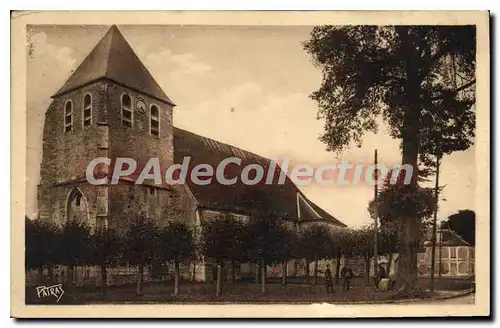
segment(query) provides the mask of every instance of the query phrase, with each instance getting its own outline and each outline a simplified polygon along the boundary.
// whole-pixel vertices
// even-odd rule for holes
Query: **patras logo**
[[[186,183],[187,178],[192,183],[199,185],[208,185],[214,183],[225,185],[233,185],[241,182],[246,185],[269,184],[285,184],[288,172],[291,181],[297,185],[308,185],[314,182],[323,186],[328,186],[333,184],[346,185],[364,182],[371,185],[382,183],[391,171],[391,183],[401,182],[409,185],[414,169],[409,165],[395,165],[389,170],[385,164],[358,164],[354,165],[344,160],[337,164],[329,163],[315,168],[309,164],[302,164],[296,165],[289,171],[289,160],[285,158],[279,164],[274,160],[270,160],[269,165],[263,166],[257,163],[242,165],[242,159],[235,157],[228,157],[216,165],[206,164],[197,164],[191,165],[191,157],[184,157],[181,164],[175,164],[162,168],[158,158],[151,158],[143,165],[138,165],[135,159],[120,157],[113,161],[106,157],[100,157],[93,160],[88,164],[86,172],[86,180],[93,185],[117,184],[121,180],[127,180],[139,184],[144,184],[148,180],[148,185],[152,182],[156,185],[174,185]]]

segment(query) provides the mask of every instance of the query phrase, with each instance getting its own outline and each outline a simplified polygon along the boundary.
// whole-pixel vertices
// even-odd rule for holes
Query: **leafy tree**
[[[416,238],[417,246],[421,247],[427,234],[436,205],[432,189],[428,188],[417,187],[416,191],[409,191],[410,187],[404,183],[404,171],[399,171],[395,180],[393,180],[393,170],[385,178],[384,184],[378,195],[378,206],[376,206],[373,200],[369,203],[368,209],[372,218],[375,217],[376,208],[378,208],[378,216],[381,227],[391,239],[398,252],[403,242],[400,233],[401,229],[399,217],[407,213],[412,213],[418,216],[419,220],[419,233]]]
[[[366,226],[358,229],[342,229],[342,231],[336,233],[336,246],[338,250],[337,254],[336,282],[338,285],[338,279],[340,268],[340,257],[343,255],[346,260],[354,256],[358,256],[363,258],[365,262],[365,276],[369,283],[370,265],[370,261],[374,254],[373,233],[373,227],[369,226]]]
[[[266,293],[266,287],[267,265],[279,263],[283,261],[283,240],[286,229],[282,220],[274,214],[269,212],[260,216],[251,218],[249,223],[246,246],[248,251],[248,259],[258,263],[261,281],[261,292]]]
[[[201,226],[196,225],[191,227],[193,238],[194,253],[192,257],[191,256],[192,272],[192,281],[196,281],[196,263],[203,260],[203,255],[202,234],[202,230]]]
[[[350,232],[343,229],[341,230],[337,230],[333,231],[330,235],[331,240],[330,242],[331,244],[332,258],[335,258],[336,262],[335,273],[335,284],[337,285],[339,284],[340,272],[341,260],[343,251],[346,245],[342,244],[347,238],[343,237],[344,233],[345,234]]]
[[[388,265],[387,270],[389,274],[391,267],[394,253],[399,253],[402,245],[400,217],[406,213],[413,213],[417,215],[419,219],[419,233],[416,240],[416,244],[418,248],[422,247],[429,229],[436,204],[433,192],[430,188],[425,188],[417,187],[417,193],[409,193],[408,186],[404,184],[404,175],[402,171],[397,175],[396,181],[392,181],[393,177],[391,170],[385,178],[384,184],[378,195],[378,205],[377,207],[373,199],[371,202],[368,209],[372,218],[374,218],[376,209],[378,207],[378,214],[380,224],[379,228],[378,243],[378,253],[388,255]],[[410,200],[406,197],[415,197]]]
[[[193,259],[196,255],[196,247],[192,232],[186,224],[178,222],[172,222],[159,231],[159,254],[161,262],[174,262],[174,271],[175,275],[174,282],[174,295],[178,295],[180,279],[179,265],[182,261]]]
[[[442,189],[439,184],[439,176],[442,159],[445,155],[458,151],[462,151],[467,149],[473,144],[475,133],[475,103],[473,95],[470,90],[462,90],[458,97],[450,97],[448,90],[443,90],[437,101],[429,103],[423,109],[422,120],[428,123],[422,126],[420,150],[419,156],[423,167],[421,171],[427,171],[429,175],[433,173],[435,177],[435,184],[434,195],[436,204],[432,224],[432,229],[431,270],[430,275],[431,281],[430,292],[434,291],[434,281],[437,225],[437,216],[439,200],[439,196]],[[451,60],[451,65],[442,65],[442,77],[451,85],[456,89],[457,81],[456,66],[452,55]],[[457,114],[452,117],[449,116],[437,115],[442,108],[446,108],[451,112]],[[464,82],[462,76],[458,75],[462,83]]]
[[[61,256],[61,263],[68,266],[67,281],[70,289],[73,285],[73,275],[75,266],[89,263],[91,251],[90,244],[90,228],[84,221],[78,220],[68,220],[64,225],[62,231],[60,247],[58,250]]]
[[[353,253],[361,257],[365,260],[365,275],[368,285],[370,281],[370,261],[374,254],[374,232],[373,227],[366,226],[359,229],[352,230],[353,236],[351,240]]]
[[[107,286],[107,267],[113,264],[113,260],[119,255],[123,247],[122,240],[116,230],[103,227],[98,229],[90,236],[91,242],[91,263],[99,265],[101,273],[101,286],[104,293],[106,292]]]
[[[41,273],[44,266],[47,265],[51,266],[60,263],[59,247],[61,232],[57,226],[48,221],[34,220],[33,221],[26,217],[25,220],[25,267],[28,269],[38,269]]]
[[[334,248],[332,241],[330,230],[326,226],[320,225],[312,225],[308,227],[305,227],[301,233],[302,240],[300,244],[301,244],[302,252],[303,256],[309,261],[314,262],[313,281],[313,285],[316,285],[317,280],[318,268],[318,261],[330,257]]]
[[[221,214],[215,218],[207,220],[202,223],[202,245],[203,253],[206,257],[214,260],[217,265],[217,282],[216,295],[219,296],[222,294],[223,284],[223,269],[226,261],[238,261],[241,257],[245,250],[243,246],[246,240],[246,224],[229,214]]]
[[[402,164],[417,170],[423,130],[432,129],[432,124],[423,119],[426,110],[441,101],[466,102],[474,101],[474,93],[462,97],[460,92],[474,86],[476,33],[474,26],[318,26],[313,29],[309,40],[304,43],[304,47],[312,56],[315,64],[322,69],[323,79],[321,88],[310,95],[319,105],[318,117],[325,120],[325,132],[320,138],[327,146],[328,150],[341,151],[353,143],[361,144],[364,133],[368,131],[377,132],[376,118],[382,116],[388,124],[391,136],[402,140]],[[399,235],[401,239],[398,264],[397,283],[398,295],[413,295],[418,291],[417,274],[417,248],[420,220],[417,211],[406,211],[399,214]],[[459,117],[470,116],[471,106],[455,106],[450,108],[442,106],[435,116],[453,120]],[[466,82],[455,88],[443,74],[442,67],[453,63],[454,74],[465,77]],[[413,174],[409,186],[405,190],[408,207],[412,201],[418,201],[421,192],[417,186],[417,174]],[[459,130],[467,135],[468,130]]]
[[[378,238],[378,252],[382,255],[386,255],[388,259],[387,270],[387,274],[390,274],[391,270],[392,263],[394,256],[394,254],[398,252],[398,238],[397,231],[398,233],[397,221],[382,221],[379,227]]]
[[[138,269],[137,286],[136,292],[139,296],[143,290],[143,283],[144,267],[153,263],[158,243],[158,226],[152,221],[143,217],[138,217],[130,223],[125,234],[124,243],[125,241],[124,253],[126,260],[133,265],[136,265]]]
[[[449,216],[447,220],[444,220],[441,224],[441,229],[450,229],[457,233],[461,237],[470,244],[474,246],[475,244],[475,212],[471,210],[459,210],[458,212]]]
[[[300,251],[298,248],[300,244],[299,234],[294,228],[289,225],[282,223],[277,230],[278,236],[281,235],[277,242],[273,257],[277,263],[281,263],[282,269],[282,285],[287,285],[287,280],[288,262],[296,258],[300,257]]]

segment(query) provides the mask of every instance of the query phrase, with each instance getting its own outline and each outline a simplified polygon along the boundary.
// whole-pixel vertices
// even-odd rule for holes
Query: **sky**
[[[142,25],[138,26],[125,25],[118,27],[133,49],[168,96],[177,105],[174,109],[174,126],[241,148],[269,158],[289,158],[292,164],[311,164],[315,166],[346,160],[353,164],[372,162],[374,149],[378,149],[379,162],[391,166],[401,163],[399,141],[390,137],[381,118],[378,133],[367,133],[361,147],[354,146],[339,154],[326,151],[326,146],[318,140],[323,130],[324,122],[317,119],[317,104],[308,96],[320,87],[322,78],[321,71],[312,64],[310,55],[303,50],[301,43],[307,40],[312,27],[306,26],[275,27]],[[36,195],[42,151],[42,134],[45,112],[51,101],[51,97],[63,84],[110,27],[73,25],[58,26],[27,26],[27,163],[26,167],[27,215],[35,218],[37,214]],[[350,227],[359,227],[371,222],[367,209],[368,202],[373,198],[373,186],[365,184],[334,185],[326,187],[316,184],[299,187],[308,198]],[[475,210],[474,197],[475,182],[474,145],[470,149],[447,156],[443,160],[439,184],[446,186],[442,192],[438,216],[441,220],[463,208]]]

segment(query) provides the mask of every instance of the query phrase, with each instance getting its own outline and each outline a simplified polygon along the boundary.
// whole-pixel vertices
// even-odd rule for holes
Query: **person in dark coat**
[[[325,274],[325,278],[326,292],[329,293],[330,289],[332,293],[334,292],[333,285],[333,276],[328,263],[326,266]]]
[[[341,275],[343,282],[343,291],[350,290],[351,280],[353,276],[353,272],[351,268],[346,266],[344,266],[341,271]]]
[[[377,270],[375,277],[375,287],[378,289],[380,282],[382,279],[387,278],[386,272],[385,268],[381,265],[378,265]]]

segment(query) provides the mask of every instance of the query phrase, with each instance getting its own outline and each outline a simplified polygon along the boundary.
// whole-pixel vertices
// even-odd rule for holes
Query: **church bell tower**
[[[119,229],[123,221],[128,221],[140,215],[159,219],[167,211],[172,191],[165,185],[135,185],[133,177],[121,179],[118,185],[91,185],[86,179],[86,172],[89,162],[99,157],[109,158],[112,162],[111,166],[102,165],[93,173],[109,177],[114,160],[119,157],[130,157],[138,162],[138,170],[151,158],[158,158],[163,168],[173,164],[172,110],[175,105],[164,92],[140,60],[117,27],[112,26],[59,90],[52,96],[53,100],[46,112],[43,136],[43,152],[38,190],[38,206],[41,219],[49,219],[61,224],[72,219],[85,220],[92,227],[113,226]]]

